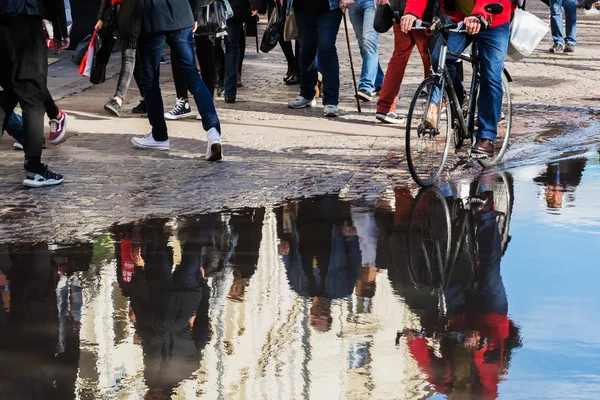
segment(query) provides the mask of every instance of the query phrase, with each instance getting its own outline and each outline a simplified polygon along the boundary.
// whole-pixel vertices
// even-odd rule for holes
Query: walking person
[[[61,184],[64,176],[52,172],[41,161],[43,139],[44,103],[48,96],[47,85],[48,62],[42,16],[51,21],[54,28],[54,43],[58,54],[70,44],[68,36],[64,0],[5,0],[0,3],[0,65],[0,85],[3,89],[0,93],[0,121],[5,121],[12,115],[15,105],[19,103],[23,112],[25,167],[26,172],[23,184],[29,187],[38,187]],[[43,9],[48,15],[41,15]]]
[[[324,116],[329,117],[337,117],[339,113],[338,109],[339,99],[340,77],[339,60],[336,45],[336,39],[343,16],[343,12],[354,4],[354,0],[295,0],[293,4],[300,44],[300,93],[295,99],[288,103],[288,107],[292,109],[298,109],[315,106],[316,87],[318,79],[318,73],[322,71],[323,79],[323,94]],[[317,54],[321,68],[317,67]]]
[[[278,42],[285,57],[288,65],[288,68],[283,80],[287,85],[299,84],[299,81],[297,73],[299,69],[299,50],[300,48],[298,40],[295,41],[295,54],[291,41],[285,41],[283,32],[279,36]],[[268,20],[270,20],[273,12],[277,12],[276,2],[280,3],[281,10],[287,10],[288,0],[267,0]]]
[[[406,119],[396,114],[396,106],[400,89],[408,62],[411,54],[416,45],[422,59],[425,77],[430,73],[429,39],[423,30],[411,30],[406,33],[402,32],[399,21],[395,21],[393,26],[394,38],[394,50],[389,62],[388,66],[377,105],[376,119],[384,123],[395,124],[402,124]],[[430,22],[433,17],[436,0],[429,0],[425,11],[423,15],[423,21]],[[405,1],[393,1],[383,0],[382,4],[389,3],[394,11],[398,11],[400,15],[404,14]]]
[[[105,105],[104,109],[108,112],[118,117],[121,113],[122,105],[130,85],[133,76],[143,98],[144,96],[140,78],[140,69],[139,62],[136,52],[137,43],[141,29],[141,22],[142,0],[101,0],[98,16],[98,21],[95,27],[96,32],[105,29],[109,29],[117,31],[121,38],[121,68],[115,94]],[[116,24],[112,26],[105,26],[105,20],[107,20],[112,7],[117,4],[121,4],[118,9]],[[135,114],[142,114],[147,112],[146,107],[143,99],[132,111]]]
[[[571,53],[575,51],[577,29],[576,24],[577,17],[576,0],[550,0],[551,22],[551,32],[554,43],[552,47],[549,49],[550,53]],[[563,22],[562,11],[563,7],[565,12],[566,31],[563,31]]]
[[[380,65],[378,57],[378,45],[379,33],[373,28],[376,6],[375,0],[357,0],[354,5],[349,11],[349,16],[357,38],[362,59],[362,65],[357,94],[358,98],[364,101],[372,101],[374,95],[379,93],[383,84],[384,77],[384,73]]]
[[[196,25],[193,17],[199,14],[201,1],[195,0],[144,0],[144,7],[142,15],[142,32],[139,39],[138,46],[141,69],[141,79],[148,111],[148,118],[153,130],[145,136],[132,138],[132,143],[136,148],[154,150],[169,150],[170,146],[167,127],[164,116],[164,107],[159,83],[160,71],[160,59],[165,42],[169,45],[171,52],[171,59],[177,58],[183,74],[187,87],[193,95],[198,109],[202,118],[203,127],[207,134],[207,150],[205,158],[209,161],[222,161],[221,127],[210,92],[202,80],[198,72],[194,55],[193,34]]]

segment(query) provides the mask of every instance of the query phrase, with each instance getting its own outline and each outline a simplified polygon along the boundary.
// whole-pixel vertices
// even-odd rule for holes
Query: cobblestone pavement
[[[66,241],[81,240],[113,223],[153,216],[203,212],[228,208],[273,204],[287,198],[342,191],[346,197],[375,201],[396,185],[411,184],[404,160],[403,129],[373,123],[375,103],[364,104],[362,115],[356,112],[343,27],[338,37],[341,66],[341,117],[335,120],[321,118],[322,109],[289,110],[285,104],[297,94],[297,88],[284,86],[282,79],[287,67],[279,47],[267,55],[254,52],[254,38],[249,38],[243,76],[244,86],[238,93],[238,102],[231,105],[217,99],[217,108],[223,122],[225,163],[209,164],[202,159],[206,144],[200,122],[192,119],[168,123],[173,147],[168,153],[134,150],[130,143],[131,136],[147,133],[150,127],[146,119],[126,116],[119,119],[107,116],[101,108],[116,86],[116,77],[102,85],[92,88],[67,59],[50,66],[49,88],[70,117],[66,141],[58,146],[50,146],[44,153],[44,161],[66,177],[63,186],[31,191],[22,187],[22,153],[11,150],[12,142],[6,134],[0,142],[2,173],[0,177],[0,242],[31,239]],[[546,52],[552,41],[548,34],[533,56],[520,63],[506,62],[514,81],[511,88],[515,107],[515,146],[525,142],[547,125],[557,126],[564,130],[584,119],[589,122],[600,107],[598,64],[600,50],[597,45],[600,34],[600,17],[582,17],[578,25],[580,39],[576,53],[569,55],[552,55]],[[412,93],[423,76],[420,58],[415,54],[411,60],[401,92],[400,111],[405,113]],[[166,109],[174,103],[175,97],[169,66],[162,66],[162,86]],[[390,32],[380,37],[380,58],[384,69],[393,49],[393,38]],[[548,19],[548,10],[541,2],[532,8],[542,19]],[[137,104],[138,91],[133,87],[125,108],[130,109]],[[118,69],[118,58],[109,66],[109,75],[114,76]],[[354,45],[355,66],[360,60],[358,48]]]

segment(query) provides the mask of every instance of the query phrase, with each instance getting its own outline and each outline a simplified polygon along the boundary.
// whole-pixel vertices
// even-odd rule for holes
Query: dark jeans
[[[219,88],[224,88],[225,72],[225,52],[223,48],[223,37],[215,38],[214,51],[213,53],[214,57],[217,76],[217,84]],[[242,30],[242,35],[241,33],[239,42],[240,48],[240,59],[238,68],[238,72],[241,76],[242,70],[243,62],[245,55],[246,39],[245,30]]]
[[[165,43],[170,47],[172,60],[177,57],[187,86],[194,98],[202,119],[203,128],[207,131],[215,127],[220,134],[220,124],[211,95],[197,70],[194,52],[194,45],[192,27],[175,31],[146,34],[139,37],[138,50],[140,56],[141,74],[141,79],[148,111],[148,118],[152,128],[153,138],[157,141],[164,141],[168,139],[167,127],[164,118],[164,107],[159,83],[160,71],[160,60]]]
[[[116,90],[115,96],[125,99],[128,90],[133,76],[143,99],[144,96],[140,78],[140,71],[139,58],[136,53],[137,53],[136,49],[125,47],[125,43],[129,42],[129,40],[122,40],[122,57],[121,68]]]
[[[494,141],[497,134],[497,126],[500,119],[503,95],[502,80],[503,69],[510,35],[510,23],[490,29],[481,30],[477,36],[477,47],[480,63],[480,85],[478,101],[478,116],[477,137]],[[460,54],[469,43],[470,37],[466,34],[450,33],[447,41],[449,50]],[[465,90],[457,77],[456,59],[448,56],[446,64],[456,92],[460,99]],[[432,64],[436,66],[438,57],[438,45],[432,54]]]
[[[24,148],[26,157],[25,164],[26,169],[35,170],[39,169],[41,161],[44,121],[44,102],[48,97],[47,84],[47,73],[48,69],[47,54],[41,18],[33,17],[16,17],[12,20],[0,22],[0,85],[4,90],[0,92],[0,121],[7,122],[7,117],[11,116],[15,106],[19,103],[23,112]]]
[[[215,61],[213,55],[213,49],[214,45],[209,36],[195,36],[194,39],[196,47],[196,54],[200,67],[202,79],[214,99],[214,93],[216,82],[216,72]],[[172,60],[171,65],[177,97],[178,98],[188,99],[188,92],[178,59],[176,58]]]
[[[239,73],[241,73],[241,67],[243,60],[243,55],[245,52],[245,35],[243,27],[243,22],[233,21],[228,21],[227,34],[225,38],[225,55],[224,78],[224,95],[229,98],[235,99],[237,94],[237,78]],[[240,46],[243,40],[244,46]]]
[[[25,137],[23,121],[22,117],[17,114],[13,111],[8,117],[3,129],[19,143],[24,145],[24,137]],[[60,110],[54,101],[47,89],[46,88],[47,96],[44,102],[44,106],[46,110],[46,114],[49,119],[54,119],[59,115]]]
[[[323,76],[323,105],[339,105],[340,75],[339,62],[336,45],[336,38],[343,15],[341,10],[337,9],[322,14],[314,15],[295,9],[295,16],[298,30],[300,45],[300,72],[301,76],[300,95],[307,99],[314,99],[316,92],[316,86],[318,78],[317,53]]]

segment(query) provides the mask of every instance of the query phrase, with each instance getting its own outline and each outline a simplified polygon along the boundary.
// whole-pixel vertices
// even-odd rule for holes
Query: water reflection
[[[576,157],[554,162],[547,164],[546,170],[534,179],[536,183],[544,188],[544,195],[546,203],[548,209],[555,210],[563,208],[563,203],[567,203],[567,206],[572,206],[575,201],[575,189],[580,185],[584,170],[588,159]],[[573,155],[564,154],[565,157]]]
[[[0,253],[2,294],[0,384],[12,398],[115,398],[122,397],[162,399],[177,398],[422,398],[436,392],[452,397],[494,398],[519,340],[518,330],[507,315],[508,303],[500,272],[500,260],[511,238],[508,234],[512,209],[512,181],[508,175],[494,175],[418,193],[398,187],[374,208],[359,202],[342,201],[335,195],[286,202],[272,209],[252,209],[115,226],[103,244],[59,248],[42,243],[4,248]]]

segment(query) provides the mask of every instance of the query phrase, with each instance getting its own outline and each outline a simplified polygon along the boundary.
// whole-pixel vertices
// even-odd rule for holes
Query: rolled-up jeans
[[[477,137],[493,141],[497,135],[497,126],[501,116],[502,100],[503,96],[502,77],[504,66],[504,62],[508,48],[510,33],[510,22],[490,29],[482,29],[477,35],[477,48],[479,61],[480,83],[478,99]],[[450,33],[447,40],[448,50],[458,54],[464,51],[470,40],[466,34]],[[456,58],[448,56],[446,60],[446,66],[460,102],[464,94],[464,89],[460,81],[457,77]],[[432,65],[437,65],[439,57],[439,46],[435,46],[432,56]],[[439,89],[432,94],[432,102],[439,105],[440,96]]]

